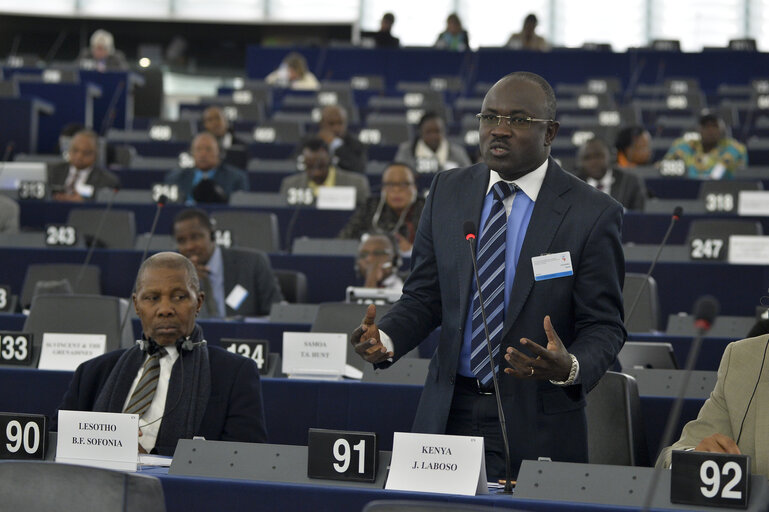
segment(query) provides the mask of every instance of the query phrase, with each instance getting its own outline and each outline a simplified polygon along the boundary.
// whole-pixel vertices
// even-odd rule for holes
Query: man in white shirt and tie
[[[83,130],[78,132],[73,136],[68,151],[68,161],[51,166],[48,171],[48,179],[52,192],[52,199],[59,201],[82,202],[94,199],[99,188],[114,188],[120,186],[120,180],[115,174],[96,165],[98,150],[98,137],[96,133],[90,130]]]

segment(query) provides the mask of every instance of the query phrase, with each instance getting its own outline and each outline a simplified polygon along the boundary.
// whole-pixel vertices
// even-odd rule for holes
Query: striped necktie
[[[166,350],[161,347],[145,361],[143,368],[143,372],[129,401],[123,412],[127,414],[135,414],[142,416],[150,406],[156,392],[160,371],[160,358],[167,354]]]
[[[519,188],[515,186],[501,181],[493,185],[492,190],[494,198],[487,222],[479,241],[477,260],[479,280],[484,301],[486,317],[494,359],[498,358],[501,334],[504,321],[505,257],[507,218],[503,200]],[[476,289],[473,298],[472,338],[470,368],[482,385],[486,385],[492,378],[492,368],[486,344],[479,294]]]

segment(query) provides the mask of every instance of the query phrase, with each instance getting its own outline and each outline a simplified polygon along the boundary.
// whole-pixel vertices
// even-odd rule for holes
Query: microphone
[[[67,34],[66,30],[62,30],[58,35],[56,39],[44,58],[44,63],[50,63],[60,48]]]
[[[92,257],[94,251],[96,247],[104,225],[106,220],[113,205],[119,190],[117,186],[113,188],[113,192],[109,198],[105,209],[100,219],[96,229],[92,236],[92,240],[89,246],[84,262],[81,266],[76,279],[73,289],[76,291],[84,275],[86,269]]]
[[[649,269],[644,278],[628,311],[624,323],[628,327],[636,307],[644,291],[648,281],[661,255],[662,250],[666,244],[669,237],[676,222],[681,218],[683,211],[682,206],[675,206],[670,223]]]
[[[512,494],[511,465],[509,445],[506,427],[506,422],[501,400],[496,368],[494,364],[494,359],[486,317],[484,303],[478,271],[474,243],[476,239],[475,231],[476,231],[475,225],[472,221],[468,220],[463,223],[463,228],[464,234],[469,246],[476,285],[479,296],[479,300],[487,348],[492,370],[492,377],[498,411],[498,415],[502,434],[505,453],[505,485],[502,494]]]
[[[15,145],[15,141],[9,141],[6,145],[2,158],[0,162],[4,162],[8,161],[13,150]]]
[[[100,135],[106,136],[109,129],[111,128],[115,118],[118,100],[126,85],[124,80],[120,80],[111,97],[109,105],[101,124]]]
[[[663,449],[671,444],[674,431],[679,421],[685,393],[701,348],[703,338],[710,329],[719,312],[720,307],[718,301],[712,296],[703,296],[698,299],[694,306],[694,323],[696,331],[687,359],[681,384],[667,420],[661,443]],[[648,511],[663,467],[659,466],[654,470],[641,511]]]
[[[153,237],[156,229],[160,214],[162,209],[168,201],[168,197],[164,194],[159,196],[156,205],[156,210],[151,227],[150,233],[148,237],[140,260],[140,265],[146,257]],[[119,332],[122,335],[124,329],[130,312],[130,296],[129,298],[129,305],[121,321]]]

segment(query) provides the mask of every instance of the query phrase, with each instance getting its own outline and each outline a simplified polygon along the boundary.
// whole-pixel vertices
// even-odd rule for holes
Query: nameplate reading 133
[[[737,455],[691,451],[672,451],[670,502],[700,506],[725,507],[747,509],[750,487],[750,457],[746,455]]]
[[[47,419],[44,415],[32,414],[0,413],[0,459],[37,459],[41,460],[45,458],[45,453],[47,434]]]
[[[0,364],[26,366],[31,366],[33,353],[33,343],[32,345],[33,335],[30,333],[26,333],[6,331],[0,331]]]
[[[308,435],[308,478],[375,482],[378,459],[377,442],[376,433],[358,432],[351,432],[310,428]]]

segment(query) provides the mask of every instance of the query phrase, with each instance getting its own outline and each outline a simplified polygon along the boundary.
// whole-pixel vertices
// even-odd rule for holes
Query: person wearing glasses
[[[398,272],[402,261],[391,238],[383,234],[365,234],[358,248],[358,254],[356,260],[356,275],[363,281],[362,286],[370,288],[384,288],[401,291],[404,282]]]
[[[370,305],[361,325],[352,333],[351,341],[359,355],[379,368],[386,368],[421,343],[436,327],[441,327],[440,340],[429,370],[413,426],[414,432],[483,436],[488,481],[505,477],[505,440],[509,440],[509,452],[514,478],[522,460],[548,457],[555,461],[588,462],[585,397],[609,368],[624,342],[622,287],[625,269],[621,241],[622,205],[564,170],[549,155],[559,128],[554,90],[542,76],[519,71],[503,77],[486,93],[478,119],[482,163],[436,174],[429,192],[412,249],[411,272],[403,286],[403,295],[382,318],[376,319],[376,306]],[[496,376],[507,429],[500,429],[494,386]],[[482,299],[477,290],[471,247],[476,255]],[[494,364],[488,354],[483,317],[488,327]]]
[[[372,196],[365,203],[361,204],[339,234],[337,238],[354,239],[359,239],[366,233],[379,233],[392,236],[397,242],[399,252],[404,256],[410,254],[413,245],[417,227],[425,202],[424,197],[419,197],[413,169],[406,164],[395,162],[388,165],[383,174],[382,187],[379,197]]]

